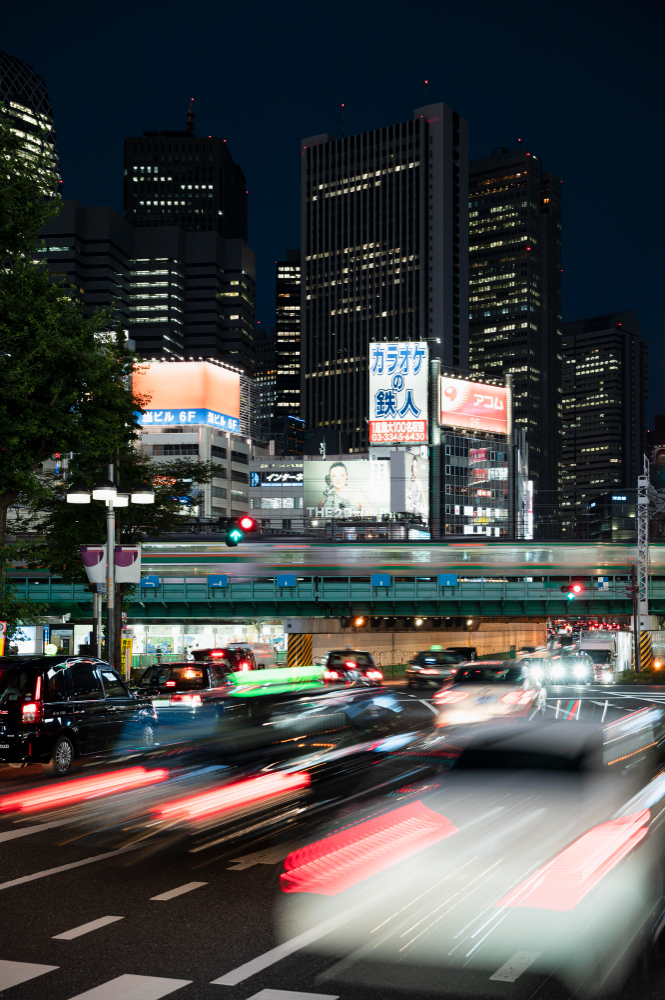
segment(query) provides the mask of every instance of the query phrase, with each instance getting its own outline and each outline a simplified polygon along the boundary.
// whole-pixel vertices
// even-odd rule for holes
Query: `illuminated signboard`
[[[428,443],[428,344],[420,342],[382,342],[370,344],[369,365],[369,440],[371,444],[416,443]]]
[[[507,434],[507,392],[506,388],[445,377],[440,378],[440,425],[473,429],[503,434]]]
[[[240,406],[240,377],[238,373],[207,361],[184,361],[180,362],[146,362],[136,367],[133,374],[133,389],[136,396],[145,398],[146,410],[138,416],[141,427],[196,425],[205,424],[236,433],[240,430],[239,414]]]

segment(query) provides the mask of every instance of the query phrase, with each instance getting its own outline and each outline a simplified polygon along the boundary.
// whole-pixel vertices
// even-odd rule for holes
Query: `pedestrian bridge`
[[[358,614],[390,616],[427,616],[542,617],[566,615],[630,615],[630,571],[635,559],[634,546],[605,543],[413,543],[361,544],[289,543],[249,542],[233,550],[218,542],[150,542],[143,546],[144,585],[135,589],[128,618],[139,621],[230,619],[264,617],[334,617]],[[84,585],[66,583],[45,573],[16,570],[11,573],[19,595],[45,604],[54,615],[68,610],[73,619],[91,617],[92,595]],[[665,545],[652,545],[650,591],[652,613],[665,613]],[[560,588],[574,580],[585,586],[575,601],[567,601]]]

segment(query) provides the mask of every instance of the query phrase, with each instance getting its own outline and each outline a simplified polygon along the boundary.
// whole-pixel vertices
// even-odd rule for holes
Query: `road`
[[[436,996],[554,1000],[570,996],[554,979],[530,976],[518,947],[496,979],[485,975],[395,966],[384,968],[311,953],[302,938],[284,942],[274,925],[281,898],[279,875],[285,855],[310,838],[315,826],[296,822],[268,836],[248,838],[239,846],[224,844],[193,855],[180,845],[154,850],[130,844],[122,827],[96,831],[94,836],[73,835],[56,817],[0,817],[0,841],[3,861],[0,885],[0,992],[10,1000],[150,1000],[172,995],[183,1000],[331,1000],[428,1000]],[[558,688],[550,691],[549,710],[582,718],[609,719],[648,703],[665,701],[665,688],[644,694],[633,689]],[[621,995],[626,1000],[655,1000],[665,995],[665,969],[654,962],[645,974],[635,973]],[[36,778],[29,769],[0,771],[0,794],[34,786]],[[325,937],[326,927],[312,923],[310,940]]]

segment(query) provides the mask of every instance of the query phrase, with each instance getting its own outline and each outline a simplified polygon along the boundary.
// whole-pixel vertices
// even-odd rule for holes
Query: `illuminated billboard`
[[[381,342],[370,344],[369,365],[369,440],[371,444],[428,443],[428,344],[420,342]]]
[[[192,425],[205,424],[238,433],[240,429],[240,374],[224,367],[207,361],[179,361],[175,362],[146,362],[136,367],[133,374],[133,389],[136,396],[146,398],[146,410],[138,416],[141,427]]]
[[[390,455],[390,504],[392,512],[407,512],[420,515],[425,521],[429,521],[429,459],[404,451],[393,451]]]
[[[467,428],[503,434],[507,434],[507,388],[445,377],[440,377],[440,425]]]
[[[327,520],[372,517],[378,517],[390,511],[390,462],[359,459],[340,461],[322,461],[313,459],[304,461],[304,508],[307,518]]]

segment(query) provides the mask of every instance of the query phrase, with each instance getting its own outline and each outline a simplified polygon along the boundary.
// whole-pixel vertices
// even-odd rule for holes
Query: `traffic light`
[[[219,519],[219,525],[226,533],[226,545],[230,547],[235,547],[243,540],[245,533],[254,532],[258,530],[258,525],[255,519],[248,515],[243,515],[239,517],[227,518],[223,517]]]
[[[573,584],[560,587],[561,592],[567,594],[567,601],[573,601],[577,595],[579,595],[583,590],[582,584],[578,583],[573,583]]]

